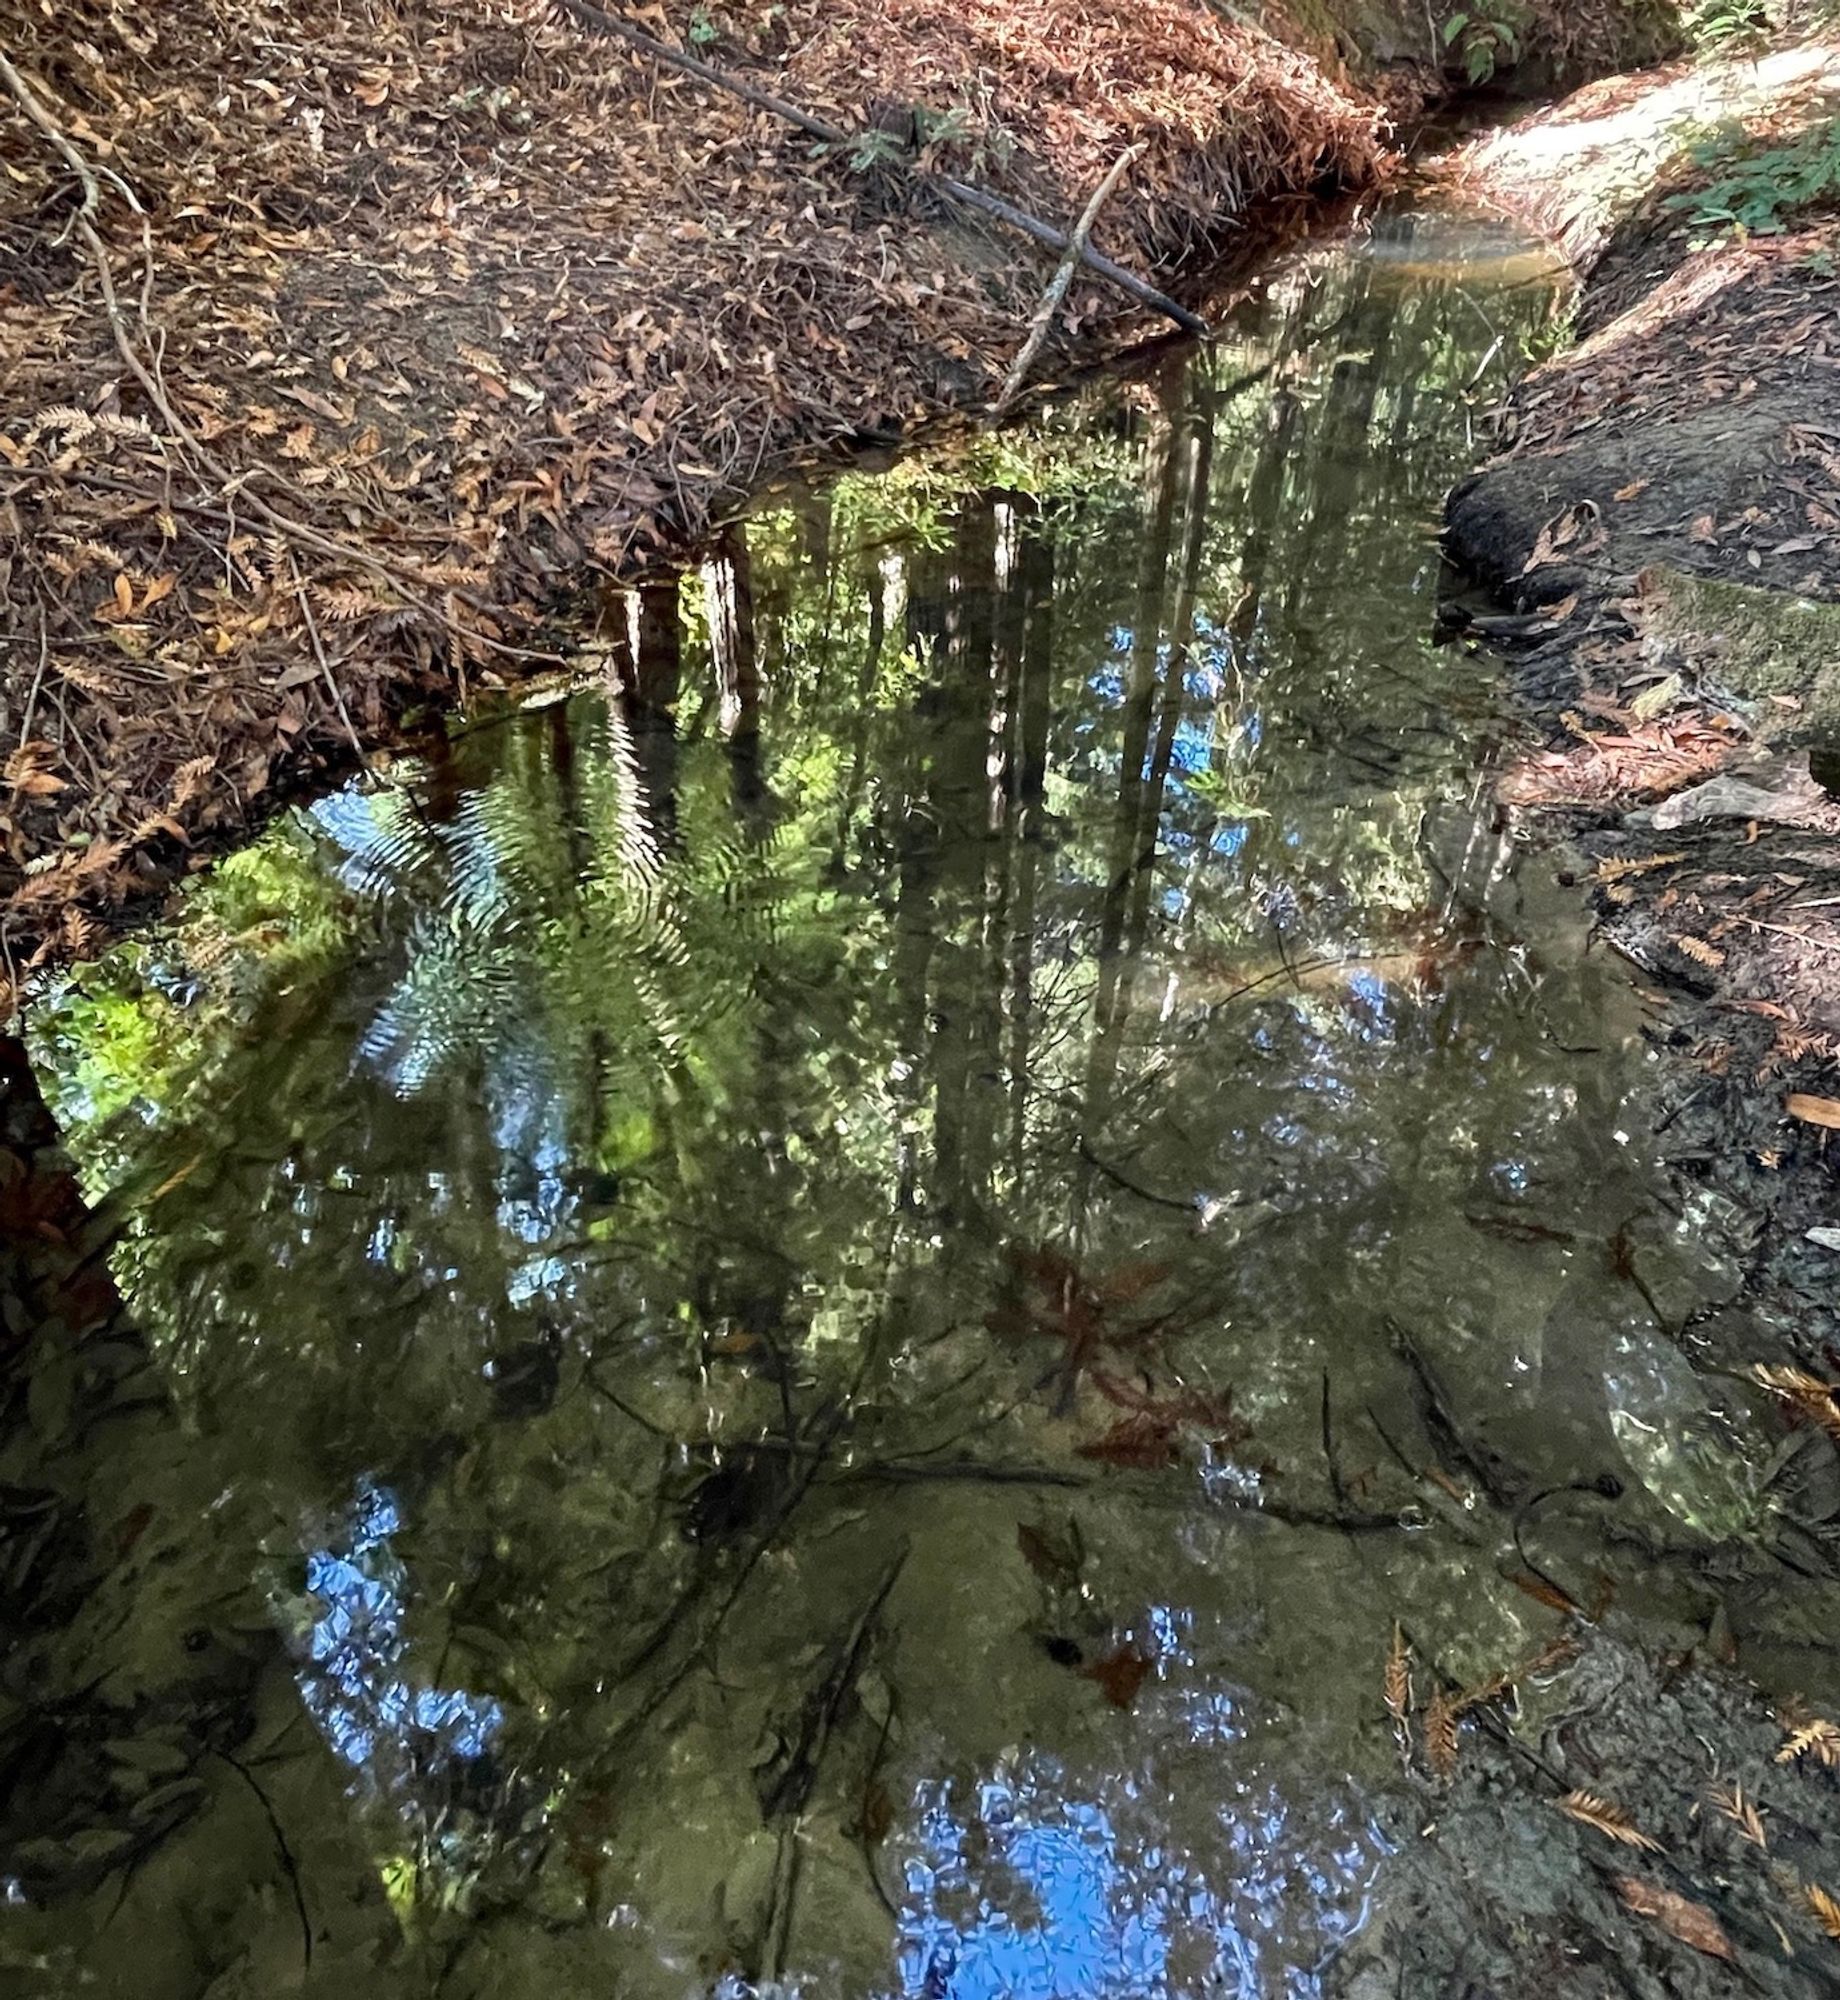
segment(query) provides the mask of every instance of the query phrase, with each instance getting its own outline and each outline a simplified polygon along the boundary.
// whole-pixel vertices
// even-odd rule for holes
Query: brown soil
[[[42,952],[82,953],[93,924],[318,768],[376,743],[416,700],[445,704],[543,654],[558,600],[690,543],[770,467],[990,399],[1013,359],[1053,261],[1025,239],[948,206],[911,168],[949,170],[1065,227],[1125,146],[1144,148],[1096,232],[1097,246],[1143,272],[1194,269],[1236,245],[1274,201],[1367,183],[1382,165],[1378,108],[1331,83],[1313,61],[1193,0],[899,0],[874,7],[810,0],[750,12],[672,0],[642,26],[868,140],[842,158],[782,122],[588,31],[544,0],[314,0],[179,0],[154,10],[76,0],[55,10],[18,9],[7,43],[18,82],[0,90],[0,685],[0,983]],[[1078,283],[1063,322],[1070,347],[1090,352],[1160,325],[1098,285]]]
[[[1755,1240],[1749,1282],[1728,1323],[1697,1330],[1730,1362],[1789,1347],[1824,1376],[1840,1368],[1840,1321],[1831,1301],[1835,1251],[1806,1234],[1839,1220],[1829,1102],[1840,1097],[1840,805],[1829,795],[1840,737],[1832,663],[1840,628],[1840,219],[1810,216],[1790,235],[1695,246],[1678,218],[1652,201],[1625,218],[1582,300],[1583,341],[1526,382],[1503,414],[1503,453],[1451,497],[1450,548],[1509,611],[1476,619],[1480,634],[1509,648],[1514,674],[1547,739],[1507,779],[1505,806],[1576,846],[1606,940],[1652,981],[1657,1041],[1680,1057],[1666,1114],[1685,1201],[1733,1204]]]

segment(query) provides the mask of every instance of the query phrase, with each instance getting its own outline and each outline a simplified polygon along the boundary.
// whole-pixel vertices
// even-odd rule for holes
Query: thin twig
[[[36,670],[27,695],[20,727],[18,741],[22,747],[29,742],[34,713],[48,664],[50,650],[47,614],[41,601],[39,605],[39,656]]]
[[[303,615],[313,654],[345,729],[360,767],[365,763],[365,753],[326,653],[316,619],[312,609],[306,583],[294,554],[290,550],[289,561],[297,599]]]
[[[256,1796],[267,1819],[276,1844],[283,1870],[287,1877],[300,1924],[303,1949],[303,1969],[310,1967],[313,1953],[312,1929],[297,1864],[273,1805],[264,1789],[244,1764],[228,1752],[216,1749],[213,1753],[233,1769]]]

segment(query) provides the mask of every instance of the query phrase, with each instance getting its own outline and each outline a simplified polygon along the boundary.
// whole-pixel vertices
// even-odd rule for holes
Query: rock
[[[1654,828],[1663,832],[1717,818],[1788,822],[1808,819],[1829,803],[1825,789],[1810,775],[1806,753],[1796,753],[1776,768],[1774,786],[1731,774],[1722,774],[1670,797],[1653,808],[1648,818]]]

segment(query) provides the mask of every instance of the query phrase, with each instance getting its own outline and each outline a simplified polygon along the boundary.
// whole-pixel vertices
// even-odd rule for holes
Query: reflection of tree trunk
[[[1211,411],[1205,407],[1189,420],[1187,514],[1179,587],[1169,629],[1170,657],[1164,685],[1162,711],[1149,777],[1149,836],[1153,841],[1161,816],[1161,805],[1185,701],[1187,674],[1191,658],[1206,526],[1213,443]],[[1150,870],[1140,870],[1143,897],[1148,901]]]
[[[1301,407],[1295,393],[1280,387],[1272,396],[1241,509],[1244,524],[1239,566],[1240,592],[1229,627],[1236,663],[1243,668],[1259,625],[1263,594],[1272,562],[1296,423]]]
[[[1107,878],[1099,932],[1095,1035],[1089,1063],[1087,1116],[1090,1129],[1099,1123],[1128,1009],[1127,949],[1127,926],[1139,899],[1134,893],[1139,872],[1152,864],[1155,838],[1145,853],[1148,762],[1159,679],[1163,601],[1173,530],[1179,464],[1171,406],[1178,379],[1166,375],[1146,452],[1146,487],[1149,505],[1137,582],[1128,685],[1123,706],[1118,799],[1108,851]]]
[[[1384,464],[1366,445],[1398,315],[1373,298],[1371,272],[1364,267],[1352,275],[1344,316],[1351,341],[1369,343],[1366,357],[1336,364],[1313,426],[1302,489],[1306,496],[1301,531],[1289,562],[1285,604],[1286,619],[1294,626],[1319,594],[1337,592],[1347,557],[1348,528],[1359,506],[1370,497],[1375,474]]]
[[[595,861],[578,777],[573,702],[557,702],[548,711],[550,766],[556,780],[560,817],[569,860],[568,895],[573,907],[567,912],[577,933],[586,932],[585,889]],[[588,1029],[585,1075],[568,1075],[564,1088],[567,1095],[580,1088],[580,1100],[586,1108],[585,1130],[578,1135],[577,1155],[599,1166],[603,1133],[608,1052],[605,1026],[596,1012]]]
[[[933,1058],[936,1168],[942,1197],[962,1220],[980,1211],[995,1122],[976,1101],[994,1070],[995,1014],[986,956],[985,864],[990,836],[988,779],[996,602],[997,539],[994,503],[971,500],[959,516],[950,577],[936,616],[941,636],[939,676],[926,701],[932,717],[930,804],[938,831],[939,937],[935,955]]]
[[[631,743],[633,775],[639,813],[658,851],[668,851],[676,845],[678,748],[676,718],[682,668],[678,591],[675,581],[644,584],[628,598],[629,619],[625,646],[615,646],[615,672],[620,714]]]
[[[1034,946],[1052,696],[1054,554],[1036,519],[1021,523],[1010,591],[1018,610],[1019,631],[1009,695],[1010,748],[1006,763],[1008,856],[1011,885],[1008,901],[1010,1156],[1012,1202],[1026,1185],[1025,1142],[1031,1077]]]
[[[851,741],[849,771],[841,790],[831,868],[832,879],[841,880],[847,872],[850,842],[867,778],[870,742],[874,713],[874,694],[886,641],[891,598],[897,615],[905,613],[905,586],[898,556],[888,556],[878,563],[873,557],[867,562],[864,586],[867,608],[867,630],[862,661],[850,706]]]
[[[731,527],[702,571],[707,622],[720,699],[720,726],[728,748],[733,798],[737,814],[757,833],[761,831],[767,803],[761,752],[761,682],[757,654],[751,564],[744,534]]]

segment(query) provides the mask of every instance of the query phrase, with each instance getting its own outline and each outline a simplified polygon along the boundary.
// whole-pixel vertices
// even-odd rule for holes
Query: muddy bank
[[[1638,965],[1653,987],[1653,1037],[1673,1058],[1663,1129],[1685,1201],[1722,1212],[1748,1241],[1745,1279],[1728,1309],[1680,1329],[1707,1359],[1737,1367],[1794,1360],[1820,1379],[1784,1387],[1785,1416],[1833,1429],[1825,1383],[1836,1373],[1836,1191],[1831,1131],[1840,1120],[1840,811],[1835,799],[1834,642],[1840,628],[1840,286],[1833,263],[1840,225],[1818,210],[1786,216],[1779,233],[1741,238],[1695,212],[1719,169],[1676,150],[1659,186],[1628,198],[1605,244],[1595,196],[1566,210],[1557,173],[1503,191],[1509,205],[1546,210],[1596,262],[1580,306],[1581,342],[1527,380],[1506,405],[1501,455],[1448,502],[1449,548],[1496,598],[1470,625],[1479,640],[1503,648],[1546,741],[1505,776],[1501,796],[1526,833],[1573,844],[1605,944]],[[1833,83],[1832,51],[1791,52],[1809,86],[1783,100],[1753,147],[1793,145],[1825,112],[1818,86]],[[1598,188],[1654,165],[1652,107],[1639,86],[1609,92],[1639,145],[1599,152],[1587,178]],[[1526,165],[1570,118],[1564,110],[1534,132],[1493,141],[1494,157]]]

